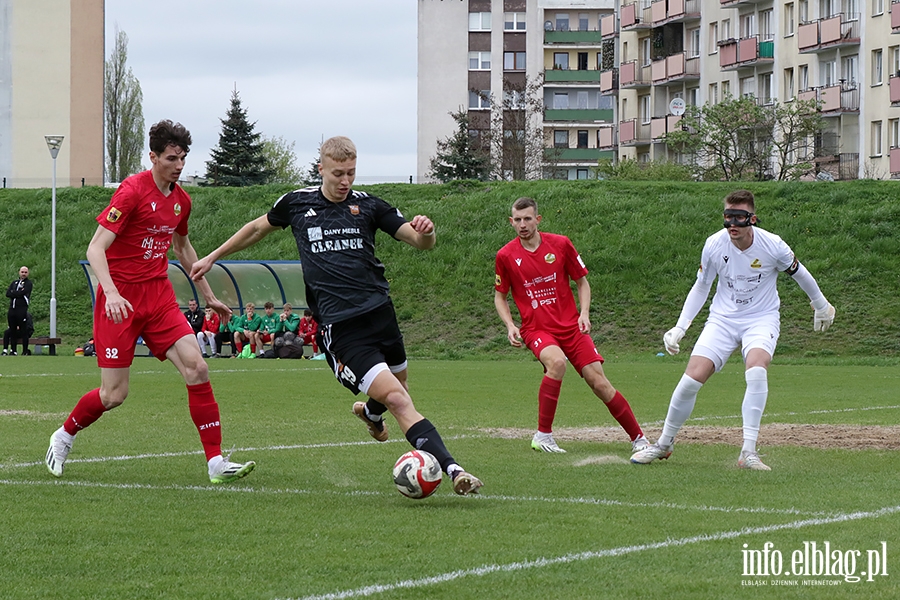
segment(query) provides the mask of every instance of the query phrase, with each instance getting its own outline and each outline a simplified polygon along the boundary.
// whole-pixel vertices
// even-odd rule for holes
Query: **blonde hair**
[[[336,136],[330,138],[323,142],[320,148],[320,162],[322,157],[328,157],[337,162],[342,162],[357,159],[357,151],[353,142],[348,138],[344,136]]]

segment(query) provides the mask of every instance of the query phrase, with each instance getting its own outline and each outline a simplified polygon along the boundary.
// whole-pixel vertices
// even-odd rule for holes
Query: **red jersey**
[[[208,332],[218,333],[220,325],[220,318],[217,313],[213,312],[211,317],[204,316],[203,323],[201,329],[202,332]]]
[[[188,220],[191,208],[191,198],[177,184],[167,197],[160,192],[152,176],[152,172],[148,170],[126,178],[113,195],[109,205],[96,219],[101,226],[116,234],[116,238],[106,253],[110,274],[115,283],[139,283],[152,279],[167,277],[168,253],[174,232],[185,237],[188,233]]]
[[[522,318],[521,331],[571,332],[573,328],[577,330],[579,314],[570,283],[587,275],[588,271],[571,241],[566,236],[542,232],[540,245],[533,253],[525,249],[517,237],[500,249],[496,257],[496,269],[495,290],[506,295],[511,289],[513,299]]]
[[[308,334],[315,335],[318,330],[318,323],[312,318],[301,317],[298,329],[298,333],[303,335]]]

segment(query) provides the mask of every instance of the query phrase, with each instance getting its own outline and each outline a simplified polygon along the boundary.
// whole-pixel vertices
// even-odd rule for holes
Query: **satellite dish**
[[[685,101],[681,98],[673,98],[669,104],[669,110],[671,114],[676,116],[680,116],[684,114],[686,109],[686,105]]]
[[[544,26],[545,31],[553,31],[553,23],[550,21],[545,21]]]

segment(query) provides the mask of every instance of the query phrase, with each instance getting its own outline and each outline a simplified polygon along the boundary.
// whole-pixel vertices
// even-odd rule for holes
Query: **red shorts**
[[[270,343],[272,340],[272,334],[268,333],[260,333],[260,338],[259,338],[261,343]]]
[[[604,360],[597,350],[590,335],[582,333],[575,328],[571,334],[552,334],[545,331],[531,331],[522,334],[524,342],[539,360],[540,354],[543,349],[549,346],[558,346],[569,360],[580,375],[584,367],[598,361],[602,364]]]
[[[183,336],[194,336],[193,330],[181,312],[169,279],[156,279],[136,284],[117,284],[118,292],[133,306],[133,312],[121,323],[116,324],[105,315],[106,296],[99,286],[94,308],[94,338],[99,366],[103,368],[125,368],[131,366],[138,337],[142,337],[146,347],[161,361],[166,360],[166,352]]]

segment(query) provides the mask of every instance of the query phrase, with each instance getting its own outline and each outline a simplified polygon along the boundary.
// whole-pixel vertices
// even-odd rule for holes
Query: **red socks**
[[[629,436],[632,441],[643,434],[642,430],[637,421],[629,404],[617,389],[615,397],[606,405],[610,413],[623,428]]]
[[[79,431],[89,426],[100,418],[107,409],[103,405],[100,399],[100,389],[97,388],[84,395],[78,402],[66,421],[63,426],[66,432],[74,436]]]
[[[187,385],[189,406],[191,417],[198,430],[207,461],[221,454],[221,430],[219,408],[215,399],[210,382],[193,385]]]
[[[538,426],[538,431],[544,433],[551,433],[560,393],[562,381],[553,379],[547,376],[544,376],[540,385],[538,397],[539,403]]]

